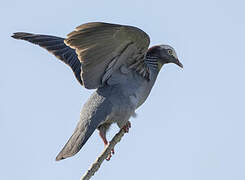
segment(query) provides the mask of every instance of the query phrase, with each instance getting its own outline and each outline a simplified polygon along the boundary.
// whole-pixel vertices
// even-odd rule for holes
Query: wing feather
[[[79,59],[82,65],[82,70],[81,75],[83,83],[85,88],[92,89],[97,88],[103,85],[106,81],[121,65],[125,64],[129,66],[139,60],[146,52],[150,43],[150,39],[148,35],[143,31],[135,27],[115,24],[104,23],[98,22],[89,23],[79,26],[72,32],[68,34],[64,42],[68,46],[75,49]],[[115,61],[112,63],[110,62]]]
[[[46,35],[34,34],[22,32],[18,32],[13,34],[12,37],[16,39],[26,40],[27,41],[38,45],[44,48],[54,55],[69,66],[70,66],[75,75],[76,79],[78,80],[81,85],[83,85],[82,82],[80,74],[81,72],[81,64],[74,49],[71,48],[64,43],[64,38],[62,38],[54,36]]]

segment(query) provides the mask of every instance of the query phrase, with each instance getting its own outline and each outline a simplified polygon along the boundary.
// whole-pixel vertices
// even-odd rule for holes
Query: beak
[[[175,64],[182,68],[183,68],[183,65],[177,58]]]

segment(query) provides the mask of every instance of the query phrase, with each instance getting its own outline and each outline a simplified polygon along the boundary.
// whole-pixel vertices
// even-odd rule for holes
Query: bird
[[[150,42],[150,38],[148,34],[142,30],[134,26],[115,24],[103,22],[90,22],[81,25],[76,28],[64,38],[48,35],[37,34],[22,32],[13,33],[13,38],[27,41],[37,45],[47,50],[70,67],[79,83],[86,89],[95,89],[95,90],[83,107],[80,114],[80,119],[72,135],[57,156],[56,161],[68,158],[78,153],[96,129],[98,129],[99,134],[103,141],[105,146],[109,144],[106,135],[111,125],[115,122],[118,127],[128,133],[131,124],[129,120],[131,116],[134,116],[136,109],[142,105],[146,100],[150,93],[160,71],[164,64],[173,63],[183,68],[182,64],[179,60],[173,47],[165,44],[149,47]],[[109,153],[107,160],[109,160],[114,152],[113,149],[110,155]]]

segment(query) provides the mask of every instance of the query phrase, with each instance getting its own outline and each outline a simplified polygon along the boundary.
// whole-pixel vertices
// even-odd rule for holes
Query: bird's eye
[[[171,55],[173,54],[173,51],[170,49],[168,49],[168,54]]]

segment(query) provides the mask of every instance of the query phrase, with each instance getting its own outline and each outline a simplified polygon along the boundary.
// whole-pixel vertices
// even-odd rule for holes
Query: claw
[[[123,131],[124,129],[125,133],[128,133],[129,132],[129,128],[131,128],[131,124],[129,120],[123,127]]]
[[[112,156],[111,153],[110,153],[106,159],[108,162]]]
[[[114,153],[115,155],[114,149],[115,148],[113,148],[110,153],[106,159],[108,162]]]

